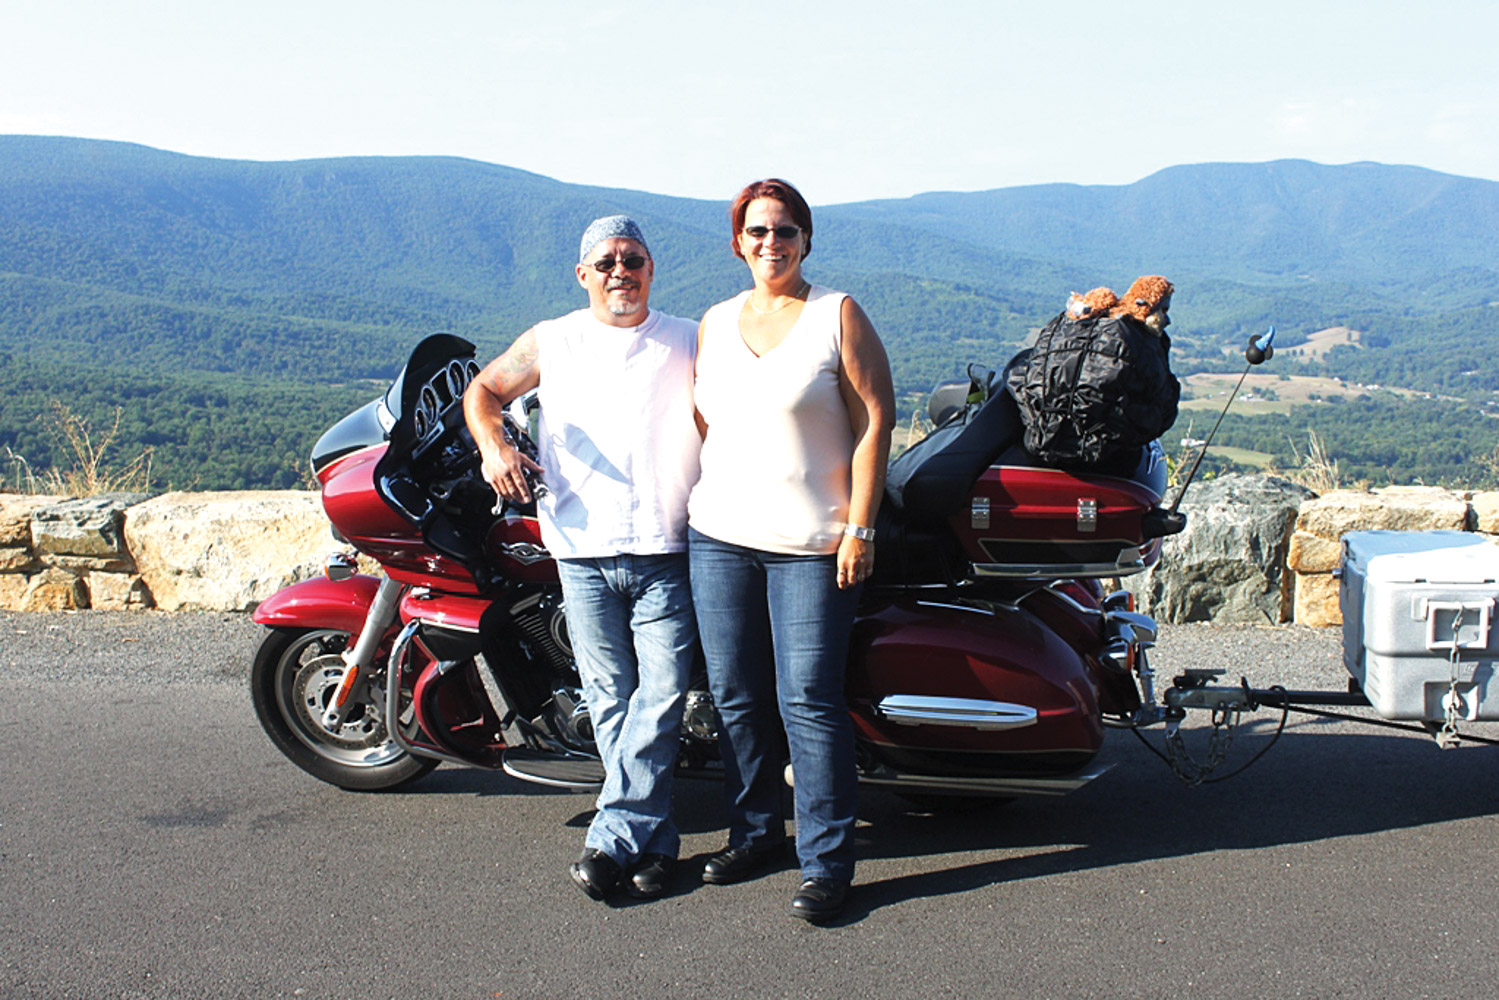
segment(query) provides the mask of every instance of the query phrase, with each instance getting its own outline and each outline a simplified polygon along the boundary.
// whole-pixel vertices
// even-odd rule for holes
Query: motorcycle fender
[[[357,575],[337,582],[319,576],[282,589],[260,604],[251,615],[254,622],[273,627],[302,627],[337,628],[357,635],[361,630],[380,583],[379,577]]]

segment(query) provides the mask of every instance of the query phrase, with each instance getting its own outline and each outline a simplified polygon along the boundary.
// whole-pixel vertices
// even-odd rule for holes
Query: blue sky
[[[470,0],[263,0],[235,3],[210,0],[6,0],[0,7],[0,133],[53,134],[124,140],[196,155],[271,160],[353,155],[455,155],[512,166],[568,181],[722,200],[756,176],[780,175],[798,184],[814,204],[1049,182],[1122,185],[1174,164],[1301,157],[1331,164],[1374,159],[1499,180],[1499,63],[1490,52],[1499,32],[1499,4],[1492,0],[1181,2],[816,2],[517,3]]]

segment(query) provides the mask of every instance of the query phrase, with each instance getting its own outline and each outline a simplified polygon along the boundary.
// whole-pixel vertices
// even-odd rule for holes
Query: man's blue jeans
[[[731,847],[764,846],[785,838],[780,728],[783,723],[793,766],[797,846],[802,878],[852,879],[857,790],[853,732],[846,701],[844,681],[848,644],[860,589],[840,590],[836,584],[836,556],[784,555],[728,544],[689,529],[693,597],[714,700],[722,723],[720,738],[729,802]]]
[[[697,647],[686,553],[558,560],[571,639],[606,776],[585,842],[625,866],[647,852],[677,857],[681,838],[671,817],[672,780],[679,747],[684,700]]]

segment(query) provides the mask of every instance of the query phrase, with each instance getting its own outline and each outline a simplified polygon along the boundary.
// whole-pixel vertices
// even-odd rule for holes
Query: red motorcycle
[[[444,761],[494,769],[547,785],[588,789],[603,780],[571,650],[561,589],[531,506],[496,505],[462,416],[461,395],[478,370],[471,343],[438,334],[423,341],[387,393],[336,423],[318,442],[311,459],[336,536],[382,567],[382,576],[359,575],[351,553],[331,556],[324,577],[289,586],[260,605],[253,618],[271,629],[256,656],[250,682],[258,718],[277,748],[309,774],[347,789],[385,789],[413,781]],[[852,640],[846,683],[862,779],[914,797],[1061,794],[1095,777],[1106,724],[1137,726],[1177,711],[1156,705],[1146,653],[1156,634],[1153,620],[1133,611],[1130,593],[1104,594],[1099,580],[1142,571],[1158,557],[1161,536],[1180,529],[1183,518],[1160,508],[1165,465],[1155,448],[1132,477],[1086,476],[1002,461],[963,472],[957,511],[885,510],[880,526],[880,562],[864,596]],[[689,690],[681,732],[680,770],[687,775],[718,772],[717,721],[704,676]],[[529,446],[519,412],[506,423],[513,440]],[[932,408],[949,409],[950,392],[938,392]]]

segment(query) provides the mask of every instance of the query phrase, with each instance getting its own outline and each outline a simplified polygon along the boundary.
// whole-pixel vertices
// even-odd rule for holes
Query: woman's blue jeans
[[[785,555],[728,544],[689,529],[689,550],[693,599],[714,701],[719,714],[730,818],[729,846],[763,847],[785,838],[781,733],[783,724],[793,767],[797,850],[803,878],[852,879],[857,791],[853,730],[848,712],[844,681],[849,639],[860,590],[836,587],[836,556]]]
[[[697,648],[685,553],[558,560],[569,629],[598,748],[606,775],[584,845],[602,851],[624,866],[647,852],[677,857],[681,838],[671,816],[672,782],[679,747],[685,694]]]

